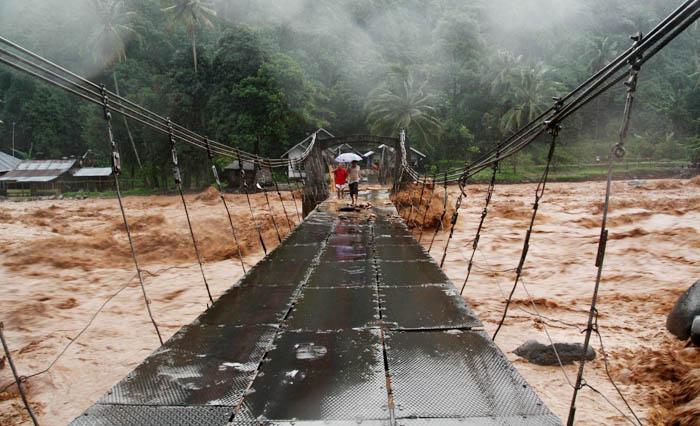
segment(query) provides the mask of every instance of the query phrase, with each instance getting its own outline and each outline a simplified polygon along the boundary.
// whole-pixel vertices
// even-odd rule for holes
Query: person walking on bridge
[[[337,199],[343,199],[344,197],[345,188],[346,180],[348,176],[348,172],[345,168],[343,163],[338,163],[337,168],[333,170],[334,176],[334,181],[337,193]]]
[[[352,203],[350,204],[354,207],[357,203],[359,191],[359,183],[361,179],[361,175],[360,168],[357,161],[352,161],[350,169],[349,168],[348,178],[350,194]]]

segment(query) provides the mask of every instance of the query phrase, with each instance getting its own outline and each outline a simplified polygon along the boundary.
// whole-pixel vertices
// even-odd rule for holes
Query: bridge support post
[[[325,175],[326,167],[323,161],[322,154],[322,144],[317,141],[311,151],[304,164],[306,175],[306,182],[303,191],[304,195],[303,200],[303,216],[305,217],[319,204],[327,199],[330,195],[329,186],[325,180]]]
[[[402,173],[402,157],[401,142],[400,139],[395,142],[395,162],[392,175],[393,188],[396,192],[400,191],[405,183],[411,182],[411,178],[409,174],[405,172]],[[406,152],[406,159],[408,164],[411,165],[411,155],[410,146],[408,138],[404,138],[404,145]]]

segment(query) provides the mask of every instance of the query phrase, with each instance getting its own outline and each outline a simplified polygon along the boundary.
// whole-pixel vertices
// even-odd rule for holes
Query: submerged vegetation
[[[676,6],[660,0],[641,3],[630,0],[500,0],[496,1],[416,0],[245,1],[67,0],[58,9],[46,0],[8,0],[0,3],[0,34],[93,81],[104,84],[136,102],[199,133],[261,155],[277,157],[320,125],[337,135],[372,132],[386,135],[406,127],[415,147],[426,152],[432,166],[447,158],[455,162],[471,161],[552,103],[551,97],[568,92],[630,45],[629,34],[647,32]],[[633,159],[694,161],[700,154],[700,27],[696,23],[643,68],[628,148]],[[91,148],[105,165],[108,159],[104,125],[99,108],[81,102],[4,67],[0,69],[0,150],[9,151],[14,121],[17,156],[47,158],[80,155]],[[592,163],[605,157],[617,133],[625,94],[622,85],[594,101],[565,123],[555,163]],[[152,187],[165,187],[170,170],[166,137],[122,119],[114,122],[126,173]],[[185,186],[205,179],[205,154],[189,146],[179,146]],[[514,173],[542,163],[546,151],[537,142],[511,161]]]

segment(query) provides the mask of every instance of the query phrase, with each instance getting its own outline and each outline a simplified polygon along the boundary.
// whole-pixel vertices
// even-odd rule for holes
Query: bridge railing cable
[[[98,85],[67,70],[0,36],[0,43],[12,50],[0,48],[0,62],[68,92],[94,104],[101,105],[101,98],[102,88]],[[165,123],[167,119],[113,92],[107,90],[111,103],[113,113],[117,113],[167,135],[170,131]],[[267,159],[215,141],[211,141],[210,146],[211,150],[219,155],[231,158],[241,157],[258,165],[264,163],[273,168],[286,166],[291,163],[302,163],[313,147],[311,143],[300,156],[290,159]],[[182,141],[202,149],[207,149],[201,142],[203,137],[176,123],[172,123],[172,134]]]
[[[198,262],[201,273],[208,297],[211,303],[214,303],[204,269],[200,253],[188,210],[187,205],[182,188],[182,183],[177,154],[175,139],[172,132],[172,127],[168,126],[170,131],[168,136],[169,140],[172,165],[173,178],[178,190],[182,203],[191,237],[196,258]],[[170,124],[169,119],[167,124]]]
[[[471,166],[466,165],[460,169],[450,170],[443,178],[452,184],[465,177],[469,177],[489,166],[493,162],[514,155],[544,132],[543,124],[548,121],[558,123],[602,93],[596,89],[602,86],[610,87],[604,83],[633,59],[642,64],[654,56],[700,16],[700,0],[687,0],[653,28],[647,36],[637,35],[635,45],[624,52],[564,97],[556,99],[556,103],[518,131],[506,141],[500,154],[495,156],[492,150]],[[17,53],[0,48],[0,62],[47,82],[95,104],[100,104],[101,87],[0,36],[0,42]],[[164,118],[115,93],[108,92],[113,105],[113,112],[123,115],[165,134],[169,131],[164,125]],[[259,165],[264,163],[271,167],[282,167],[300,163],[311,153],[311,144],[301,156],[293,159],[266,159],[212,140],[209,148],[217,154],[231,158],[242,158]],[[205,150],[207,148],[201,144],[202,137],[180,125],[173,123],[173,134],[184,142]],[[415,181],[421,183],[428,176],[422,176],[407,164],[405,149],[402,144],[402,169]]]
[[[559,126],[555,126],[550,129],[551,137],[551,141],[547,159],[547,164],[538,184],[535,193],[535,200],[533,206],[533,211],[528,229],[525,236],[520,259],[516,271],[516,277],[512,288],[507,300],[502,317],[491,339],[495,340],[507,316],[508,310],[522,273],[529,249],[529,245],[541,199],[544,195],[550,167],[555,149],[559,130]]]
[[[496,178],[499,171],[499,162],[494,162],[492,166],[493,170],[492,175],[487,190],[485,202],[475,236],[472,243],[472,252],[468,262],[467,273],[464,282],[460,291],[460,295],[462,295],[466,287],[472,270],[474,257],[479,243],[482,229],[486,218],[488,214],[488,208],[495,189]],[[496,152],[498,156],[498,148],[500,148],[500,141],[499,141]]]
[[[423,213],[423,217],[421,221],[418,242],[421,242],[427,216],[427,214],[432,203],[435,193],[437,185],[436,181],[437,175],[437,171],[432,177],[431,192],[427,202]]]
[[[106,91],[102,86],[103,112],[107,127],[108,133],[108,139],[112,153],[111,155],[112,171],[114,177],[115,187],[123,221],[130,246],[131,252],[141,287],[147,312],[157,334],[160,344],[163,345],[163,340],[157,324],[153,316],[150,306],[151,302],[147,294],[141,268],[138,261],[134,245],[120,191],[119,182],[119,177],[121,172],[120,159],[116,143],[114,139],[112,129],[110,108]]]
[[[270,202],[268,192],[265,186],[262,186],[258,184],[256,184],[258,188],[258,189],[262,190],[267,204],[271,220],[271,221],[276,232],[276,234],[280,243],[282,242],[282,238],[279,231]]]
[[[271,167],[267,167],[275,190],[278,196],[279,201],[282,207],[283,211],[288,227],[289,232],[292,232],[293,228],[281,193],[276,180],[274,176],[273,170]],[[287,173],[286,169],[284,173]]]
[[[700,0],[687,0],[660,22],[645,37],[640,33],[632,37],[636,42],[625,51],[562,98],[555,98],[555,103],[533,120],[519,129],[515,133],[505,140],[499,154],[495,155],[495,148],[485,154],[472,164],[448,172],[444,178],[453,184],[465,177],[470,177],[488,167],[493,163],[514,155],[530,144],[547,130],[550,123],[558,124],[625,78],[626,74],[623,69],[626,65],[635,61],[642,65],[661,50],[700,17]],[[406,168],[409,175],[419,182],[428,177],[412,170],[405,157],[405,149],[402,148],[402,167]]]
[[[244,274],[247,272],[244,263],[240,245],[237,234],[230,211],[227,204],[220,179],[215,165],[213,162],[214,157],[211,151],[208,139],[205,139],[205,143],[207,148],[207,152],[208,164],[211,170],[215,180],[217,190],[220,198],[225,208],[230,225],[238,257]]]
[[[597,268],[596,278],[584,341],[573,397],[571,402],[567,424],[573,426],[576,410],[576,401],[578,392],[582,387],[585,362],[585,352],[589,346],[592,333],[597,331],[597,311],[596,307],[602,274],[608,234],[607,223],[612,186],[613,163],[625,155],[625,141],[627,136],[637,87],[638,75],[640,67],[639,62],[635,61],[631,66],[629,72],[629,78],[626,82],[627,94],[621,126],[619,132],[619,140],[612,148],[608,156],[608,169],[605,195],[598,248],[595,264]],[[634,42],[639,44],[639,39]],[[639,421],[635,413],[635,418]]]
[[[260,228],[253,209],[251,202],[247,183],[246,178],[244,162],[240,156],[238,158],[238,162],[240,173],[241,184],[244,189],[248,206],[254,226],[258,234],[260,243],[264,253],[267,255],[267,248]]]

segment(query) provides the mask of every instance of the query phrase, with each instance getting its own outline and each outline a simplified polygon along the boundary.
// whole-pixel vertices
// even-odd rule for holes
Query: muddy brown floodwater
[[[29,379],[25,384],[41,425],[66,425],[160,345],[147,316],[116,199],[0,202],[0,315],[18,370],[26,375],[45,369],[109,298],[121,289],[48,373]],[[609,225],[610,233],[598,307],[599,325],[613,378],[645,424],[700,424],[700,353],[676,340],[664,328],[665,317],[679,295],[700,277],[700,179],[688,180],[658,180],[636,185],[615,181]],[[566,420],[572,390],[560,368],[535,366],[515,356],[512,350],[530,338],[548,344],[544,325],[555,342],[582,342],[596,272],[595,261],[605,183],[549,183],[538,216],[521,285],[516,292],[510,314],[495,341],[557,416]],[[208,300],[179,198],[172,196],[126,197],[125,203],[153,312],[165,340],[207,308]],[[505,306],[503,294],[510,292],[534,198],[534,184],[497,186],[464,295],[492,334]],[[214,191],[186,196],[213,298],[218,297],[242,275],[226,214]],[[472,241],[483,205],[485,185],[469,185],[444,268],[457,287],[463,284]],[[587,387],[578,394],[577,425],[626,424],[625,419],[600,396]],[[244,195],[227,195],[248,267],[263,257]],[[606,377],[598,340],[593,341],[599,356],[586,366],[585,380],[621,409],[625,406]],[[30,424],[14,387],[0,395],[0,424]],[[251,198],[269,250],[277,246],[277,237],[262,193]],[[276,194],[270,198],[282,238],[290,230]],[[448,233],[439,233],[431,253],[439,262]],[[290,193],[282,194],[293,227],[298,221]],[[0,362],[0,387],[11,381],[10,368]],[[575,381],[577,365],[564,367],[570,381]],[[530,296],[544,319],[544,324],[535,313]],[[452,204],[458,188],[450,188]]]

